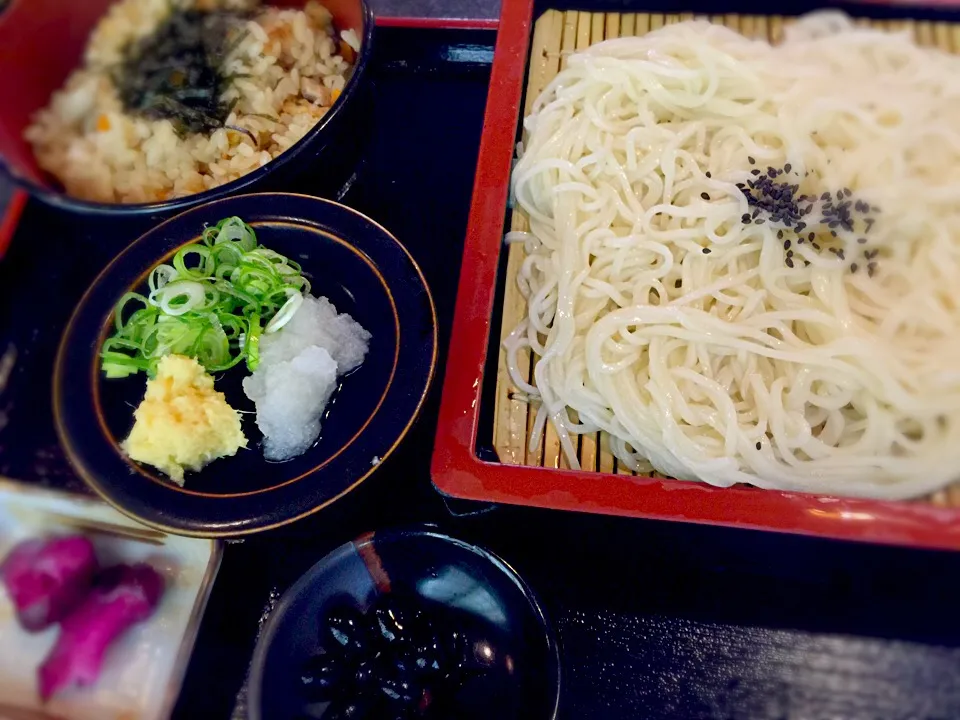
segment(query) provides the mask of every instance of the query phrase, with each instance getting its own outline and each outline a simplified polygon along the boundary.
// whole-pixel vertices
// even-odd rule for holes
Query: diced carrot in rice
[[[341,39],[339,45],[340,54],[346,62],[352,64],[356,58],[356,54],[354,50],[346,41]]]
[[[205,190],[203,178],[200,174],[196,173],[186,178],[182,188],[189,193],[197,193]]]

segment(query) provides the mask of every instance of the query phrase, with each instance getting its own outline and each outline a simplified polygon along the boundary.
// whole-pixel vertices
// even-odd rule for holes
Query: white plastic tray
[[[101,567],[122,562],[147,562],[163,574],[167,585],[160,604],[152,618],[132,628],[108,651],[101,676],[95,686],[65,690],[44,706],[39,699],[36,687],[36,670],[57,638],[58,626],[33,635],[19,628],[10,599],[0,586],[0,720],[161,720],[170,716],[177,698],[221,556],[221,547],[216,541],[172,536],[141,526],[101,502],[0,480],[0,561],[17,542],[28,538],[81,533],[93,541]]]

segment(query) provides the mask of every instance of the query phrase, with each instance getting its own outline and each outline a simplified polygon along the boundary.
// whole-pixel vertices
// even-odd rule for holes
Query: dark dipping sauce
[[[247,17],[242,13],[224,10],[202,11],[194,9],[174,9],[168,17],[150,34],[124,48],[122,61],[113,71],[112,78],[124,107],[128,112],[154,120],[170,120],[178,134],[207,133],[224,126],[233,104],[221,100],[233,79],[222,72],[225,61],[245,36],[240,23]]]

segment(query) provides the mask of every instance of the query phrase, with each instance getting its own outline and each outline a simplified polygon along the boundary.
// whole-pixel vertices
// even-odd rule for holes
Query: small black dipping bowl
[[[484,644],[485,655],[493,657],[492,669],[464,685],[454,701],[457,720],[553,720],[557,713],[560,686],[558,646],[534,594],[513,569],[489,551],[428,529],[407,529],[365,535],[334,550],[315,565],[282,596],[266,624],[255,650],[249,685],[248,714],[250,720],[295,720],[328,715],[326,703],[304,704],[301,671],[306,661],[320,651],[320,626],[328,610],[347,603],[365,612],[378,597],[389,592],[435,606],[449,618],[455,616],[471,640]]]

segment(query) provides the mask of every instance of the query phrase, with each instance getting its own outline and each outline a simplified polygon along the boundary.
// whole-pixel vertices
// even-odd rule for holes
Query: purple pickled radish
[[[113,642],[133,625],[146,619],[154,612],[163,591],[164,583],[158,572],[147,564],[112,566],[100,575],[83,603],[62,622],[60,635],[54,647],[38,671],[40,697],[45,701],[61,690],[74,685],[91,685],[99,675],[106,652]]]
[[[82,602],[92,583],[97,566],[93,545],[86,537],[70,536],[45,540],[31,540],[20,543],[12,550],[0,566],[0,577],[15,607],[18,620],[23,628],[32,632],[39,631],[60,620]]]

